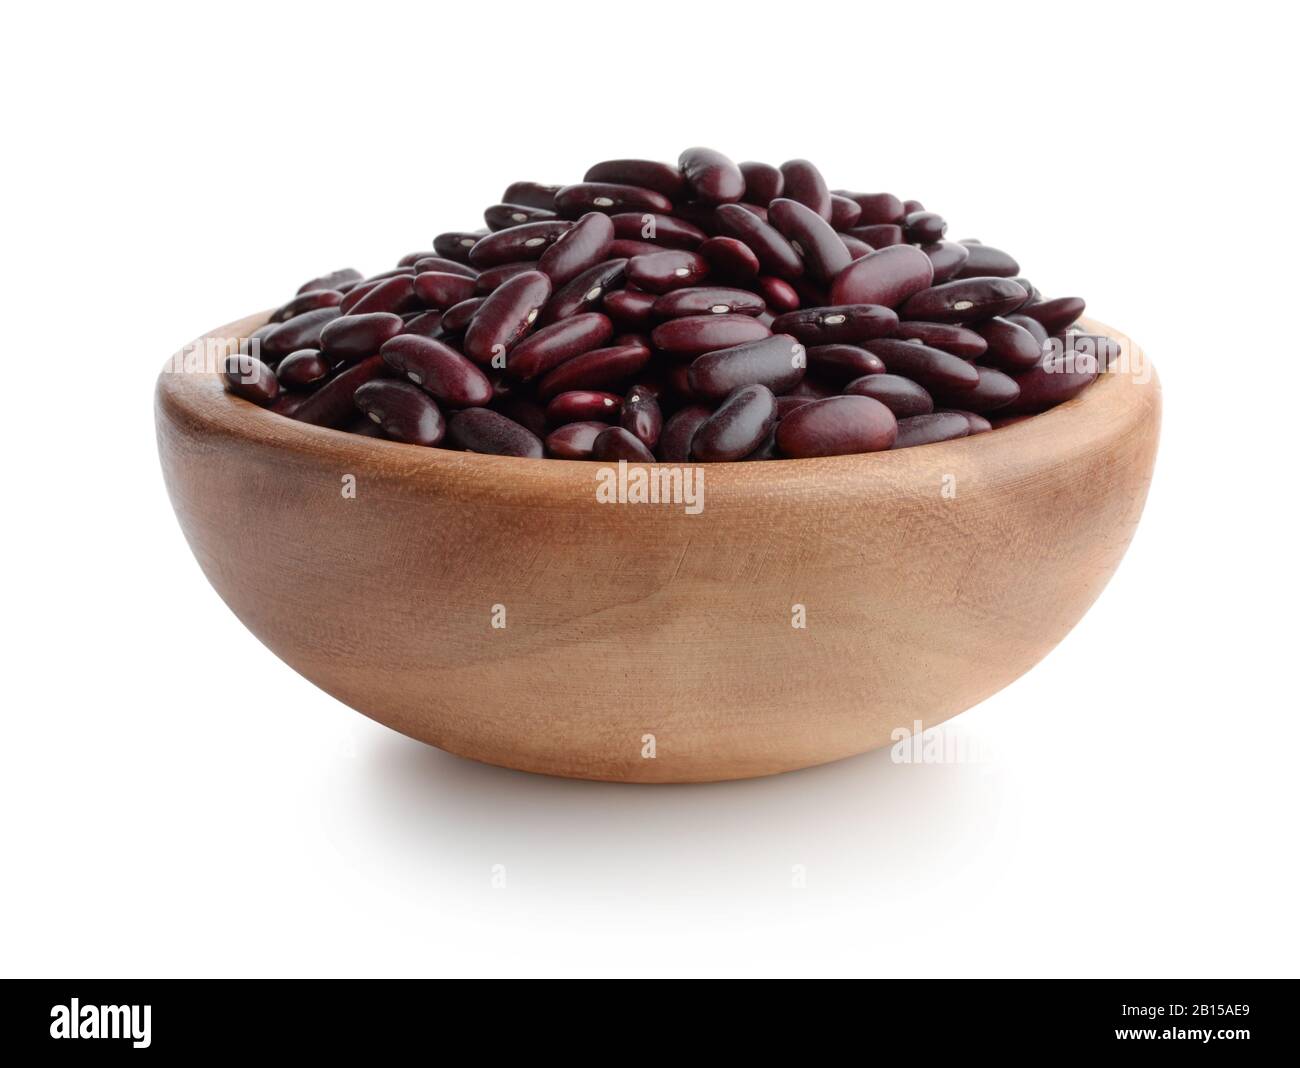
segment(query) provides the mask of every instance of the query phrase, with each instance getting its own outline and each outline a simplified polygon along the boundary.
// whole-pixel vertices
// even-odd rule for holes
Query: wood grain
[[[571,777],[640,782],[710,781],[763,775],[836,760],[889,743],[893,728],[939,724],[999,690],[1039,661],[1077,622],[1114,572],[1140,517],[1155,460],[1160,414],[1159,384],[1132,370],[1106,373],[1078,398],[1044,415],[974,438],[890,453],[794,461],[704,465],[704,510],[691,516],[679,505],[597,504],[595,463],[471,455],[365,438],[286,420],[224,393],[216,373],[168,370],[157,379],[156,418],[162,469],[176,514],[205,575],[238,617],[280,658],[324,690],[383,724],[451,752],[497,765]],[[209,333],[207,343],[245,336],[267,319],[260,313]],[[791,626],[794,605],[806,606],[806,629]],[[356,477],[355,500],[341,493],[346,475]],[[505,628],[491,626],[496,605],[505,607]],[[654,735],[655,757],[642,756],[647,735]]]

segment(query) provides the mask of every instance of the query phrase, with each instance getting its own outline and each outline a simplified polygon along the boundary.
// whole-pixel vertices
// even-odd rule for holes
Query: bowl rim
[[[1160,384],[1154,368],[1131,338],[1099,321],[1081,317],[1080,324],[1089,332],[1109,335],[1121,342],[1121,360],[1074,398],[1047,411],[993,431],[954,440],[881,452],[755,462],[629,462],[629,467],[699,467],[707,473],[710,492],[794,490],[852,483],[859,495],[864,481],[904,487],[921,471],[990,472],[1005,464],[1009,470],[1042,469],[1129,431],[1148,418],[1159,418]],[[270,318],[268,309],[205,332],[169,359],[156,378],[155,411],[160,433],[164,423],[189,429],[203,436],[237,440],[253,446],[298,454],[310,463],[370,465],[407,479],[428,480],[432,487],[449,480],[493,486],[528,487],[537,498],[569,497],[573,489],[590,499],[593,471],[614,466],[608,461],[519,458],[432,448],[361,435],[295,420],[229,394],[215,369],[182,370],[186,352],[211,350],[211,344],[246,337]]]

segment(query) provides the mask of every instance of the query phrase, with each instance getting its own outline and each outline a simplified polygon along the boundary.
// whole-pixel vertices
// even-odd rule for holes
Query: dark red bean
[[[627,283],[643,291],[663,294],[675,289],[696,285],[708,277],[709,269],[708,261],[698,254],[682,250],[664,250],[652,254],[633,257],[627,265]]]
[[[664,319],[675,318],[689,315],[734,313],[756,316],[763,312],[767,306],[761,296],[748,290],[714,286],[681,288],[658,297],[653,304],[653,314]]]
[[[970,424],[961,413],[948,411],[937,413],[918,415],[898,420],[898,433],[893,448],[899,449],[934,443],[966,437],[970,434]]]
[[[584,313],[569,317],[541,328],[510,350],[507,366],[513,377],[525,381],[542,376],[561,364],[583,353],[602,346],[613,336],[613,324],[607,316],[599,313]]]
[[[389,312],[376,312],[343,316],[325,324],[319,335],[319,349],[334,362],[353,362],[378,353],[386,341],[402,332],[404,324],[400,316]]]
[[[1021,327],[1030,333],[1041,347],[1051,336],[1043,325],[1037,320],[1023,314],[1018,313],[1005,316],[1006,320]]]
[[[719,225],[727,234],[740,240],[754,252],[764,272],[789,281],[800,277],[804,271],[803,260],[787,239],[773,227],[742,206],[734,204],[722,204],[716,210],[716,217]]]
[[[772,226],[787,239],[803,259],[809,276],[816,281],[828,284],[851,264],[851,259],[848,250],[830,223],[813,209],[798,201],[779,197],[769,206],[769,220]]]
[[[842,195],[832,194],[830,223],[836,231],[846,230],[859,224],[861,217],[861,208],[856,201]]]
[[[744,175],[736,164],[720,152],[702,147],[693,147],[682,152],[678,161],[680,170],[695,198],[707,204],[720,204],[738,201],[744,196],[746,185]]]
[[[469,252],[483,235],[481,232],[470,232],[454,231],[441,234],[434,238],[433,246],[436,254],[440,257],[462,263],[469,264]]]
[[[680,199],[686,194],[686,182],[679,170],[668,163],[639,159],[617,159],[599,162],[591,166],[584,175],[584,182],[636,186],[651,190],[671,199]]]
[[[851,263],[836,275],[831,285],[829,298],[833,304],[873,304],[896,308],[914,294],[930,287],[933,283],[933,262],[924,252],[910,245],[896,245],[876,250]]]
[[[328,323],[338,318],[340,314],[338,308],[330,307],[303,313],[281,324],[276,325],[261,338],[260,349],[261,357],[265,360],[278,360],[299,349],[308,348],[319,348],[322,328]]]
[[[760,262],[751,248],[736,238],[718,236],[709,238],[701,244],[696,251],[708,261],[713,275],[721,280],[747,282],[757,276],[760,269]]]
[[[888,407],[874,398],[858,395],[828,397],[799,407],[784,418],[777,427],[776,445],[782,454],[794,458],[806,458],[888,450],[893,445],[897,431],[897,420]]]
[[[622,460],[633,462],[653,462],[655,458],[652,452],[632,433],[621,427],[610,427],[598,434],[593,443],[591,458],[596,461],[611,462]]]
[[[689,366],[687,383],[693,396],[703,400],[720,401],[742,386],[762,384],[775,393],[782,393],[794,387],[804,376],[807,364],[807,357],[803,345],[789,335],[778,334],[764,339],[706,353],[696,358]]]
[[[510,396],[495,399],[492,410],[521,425],[540,440],[544,437],[547,431],[545,412],[542,406],[530,397],[524,396]]]
[[[551,280],[539,271],[529,271],[511,278],[486,297],[475,313],[466,331],[463,346],[464,354],[481,366],[490,363],[499,368],[503,366],[505,353],[531,329],[551,293]]]
[[[1027,369],[1033,367],[1042,357],[1042,343],[1026,328],[1006,318],[995,317],[971,326],[987,343],[987,350],[982,358],[987,362],[1006,369]]]
[[[622,398],[616,393],[590,390],[578,390],[559,393],[548,402],[545,411],[547,423],[553,427],[572,422],[611,421],[619,417],[622,406]]]
[[[635,437],[649,449],[654,450],[663,429],[663,420],[662,411],[655,393],[650,387],[638,384],[631,388],[623,401],[619,418],[621,426]]]
[[[599,264],[583,272],[561,287],[548,302],[541,318],[541,325],[547,325],[573,315],[598,309],[607,293],[623,286],[628,260],[623,258],[614,258]]]
[[[704,231],[690,223],[670,215],[641,212],[637,213],[621,213],[610,217],[616,239],[639,241],[665,248],[697,249],[708,238]]]
[[[898,316],[891,310],[881,305],[857,303],[805,308],[778,316],[773,325],[773,332],[791,334],[807,345],[820,345],[838,343],[855,343],[892,334],[898,323]]]
[[[555,196],[556,211],[564,218],[575,218],[587,212],[599,212],[610,215],[627,212],[647,212],[670,214],[673,209],[672,201],[666,196],[651,189],[632,185],[601,182],[583,182],[563,187]]]
[[[479,273],[477,269],[465,264],[433,255],[426,255],[414,261],[413,266],[416,274],[432,271],[436,272],[456,274],[471,278],[477,277]]]
[[[927,244],[939,242],[947,231],[947,221],[934,212],[920,210],[909,213],[904,219],[903,225],[906,238],[910,243]]]
[[[842,388],[844,394],[867,396],[879,401],[891,410],[897,419],[932,413],[934,406],[933,399],[927,390],[912,380],[898,375],[884,373],[866,375],[850,382]]]
[[[1019,274],[1020,268],[1016,260],[1008,254],[999,249],[976,242],[966,241],[961,243],[968,249],[969,257],[956,277],[1013,277]]]
[[[901,223],[906,214],[902,201],[890,193],[861,193],[841,191],[842,195],[854,201],[862,211],[857,225],[865,226]]]
[[[237,396],[261,406],[270,405],[280,394],[280,384],[274,371],[259,359],[245,353],[232,353],[225,358],[222,373],[227,389]]]
[[[793,394],[786,394],[777,397],[777,412],[778,420],[785,418],[789,413],[819,398]]]
[[[561,187],[557,185],[547,185],[529,181],[518,181],[508,186],[501,198],[501,202],[539,208],[553,210],[555,197]]]
[[[1093,360],[1099,370],[1106,370],[1121,355],[1121,345],[1116,339],[1103,335],[1083,333],[1072,329],[1062,337],[1058,336],[1057,340],[1062,347],[1063,354],[1071,353],[1076,361]]]
[[[608,424],[593,421],[568,423],[550,432],[545,438],[544,442],[547,453],[555,458],[575,460],[586,460],[591,458],[593,445],[596,437],[608,428]]]
[[[845,232],[849,235],[863,241],[877,249],[905,243],[903,228],[895,224],[873,224],[854,227]]]
[[[934,268],[933,284],[940,284],[957,277],[969,255],[967,247],[954,242],[939,241],[934,243],[923,244],[920,249],[930,258]]]
[[[1037,413],[1051,408],[1075,397],[1098,376],[1095,363],[1086,359],[1073,359],[1070,354],[1059,354],[1050,351],[1037,366],[1013,377],[1021,392],[1018,399],[998,414]]]
[[[587,270],[606,260],[614,238],[614,226],[608,216],[593,211],[581,217],[570,230],[560,236],[542,255],[537,268],[550,277],[554,287],[560,287]]]
[[[774,312],[779,314],[797,310],[800,304],[799,293],[790,283],[770,275],[764,275],[757,278],[757,287],[767,306]]]
[[[483,270],[474,281],[474,294],[480,296],[488,296],[505,282],[518,275],[530,271],[537,271],[538,263],[531,261],[520,262],[505,264]]]
[[[961,358],[939,349],[915,342],[897,339],[881,339],[867,342],[865,347],[883,360],[887,371],[914,380],[928,390],[973,388],[979,381],[979,374],[975,367]]]
[[[635,239],[616,238],[612,244],[609,253],[610,258],[630,259],[635,256],[653,254],[664,250],[663,246],[652,242]]]
[[[766,207],[773,199],[782,196],[786,179],[780,169],[767,163],[746,160],[738,165],[745,182],[744,197],[748,203]]]
[[[1033,284],[1027,279],[1017,276],[1013,280],[1023,288],[1029,296],[1028,304],[1036,304],[1041,302],[1043,298],[1041,294]]]
[[[491,383],[485,374],[467,358],[445,343],[424,337],[402,334],[387,341],[379,351],[388,366],[448,406],[453,408],[483,406],[489,403],[493,395]]]
[[[924,205],[919,200],[911,199],[903,201],[903,209],[905,215],[917,212],[924,211]]]
[[[336,307],[341,303],[344,295],[335,290],[315,290],[302,292],[273,312],[269,320],[270,323],[282,323],[304,312],[321,308]]]
[[[403,317],[404,323],[402,334],[437,338],[442,337],[445,331],[442,326],[442,312],[435,310],[431,310]]]
[[[474,297],[451,307],[444,312],[441,319],[442,330],[447,334],[452,335],[460,333],[466,328],[473,317],[486,298],[480,297]]]
[[[694,357],[713,350],[727,348],[768,337],[772,332],[751,316],[730,314],[711,314],[685,317],[669,320],[656,327],[651,336],[652,343],[657,350],[683,357]]]
[[[463,410],[452,415],[447,423],[447,439],[456,447],[472,452],[529,458],[542,458],[544,451],[540,438],[526,427],[502,414],[487,408],[478,407]]]
[[[300,286],[295,293],[299,295],[312,291],[329,290],[338,290],[340,286],[362,281],[363,277],[359,271],[351,268],[345,268],[311,279]]]
[[[1014,311],[1024,303],[1026,296],[1025,291],[1010,279],[984,277],[955,280],[915,293],[901,306],[900,314],[903,318],[945,323],[959,323],[975,321],[1001,315]]]
[[[651,356],[651,349],[641,342],[626,342],[586,352],[558,366],[539,381],[537,389],[538,396],[546,401],[562,392],[574,390],[606,390],[620,387],[645,367]]]
[[[314,392],[302,399],[291,413],[292,418],[315,425],[336,428],[344,426],[353,419],[357,410],[353,400],[355,392],[363,385],[383,375],[387,366],[378,354],[363,360],[355,365],[329,379]]]
[[[692,457],[700,461],[720,462],[741,460],[760,445],[776,422],[776,398],[769,388],[760,384],[753,384],[736,389],[697,430],[691,444]]]
[[[278,364],[275,374],[281,385],[287,388],[306,391],[322,383],[332,371],[333,365],[318,349],[308,348],[293,352]]]
[[[815,375],[818,379],[838,386],[863,376],[884,374],[886,368],[880,357],[858,346],[846,344],[829,344],[809,347],[806,351],[808,373]]]
[[[1061,297],[1035,304],[1031,304],[1018,308],[1021,314],[1040,323],[1050,335],[1061,332],[1078,320],[1085,310],[1085,301],[1080,297]]]
[[[446,309],[473,296],[476,283],[475,279],[456,274],[430,271],[418,274],[413,278],[412,283],[415,295],[426,307],[441,310]]]
[[[852,260],[857,260],[875,250],[872,246],[863,241],[842,232],[839,236],[841,241],[849,253]]]
[[[993,368],[979,366],[975,368],[978,375],[978,382],[974,387],[961,389],[941,388],[933,392],[933,396],[942,406],[959,407],[964,411],[981,414],[1007,407],[1018,399],[1020,391],[1016,381],[1006,374]]]
[[[411,444],[435,447],[443,438],[447,427],[435,402],[424,392],[406,383],[386,380],[372,380],[359,387],[352,396],[356,406],[390,438]]]
[[[469,253],[469,263],[481,270],[506,264],[538,260],[555,241],[572,227],[573,223],[566,220],[551,220],[523,224],[489,234],[477,241]]]
[[[897,338],[916,341],[966,359],[977,359],[987,351],[987,341],[971,328],[954,325],[906,320],[901,322],[895,334]]]
[[[420,300],[415,294],[412,275],[399,275],[385,279],[366,292],[359,300],[347,307],[339,306],[349,316],[388,312],[393,313],[420,310],[421,306]]]
[[[624,289],[606,293],[602,301],[604,312],[621,328],[631,330],[649,329],[654,320],[653,309],[660,298],[657,294],[644,293],[637,290]],[[678,292],[691,292],[690,289]]]
[[[696,431],[712,414],[709,408],[699,405],[689,405],[676,411],[666,422],[660,436],[655,455],[662,461],[670,463],[684,463],[690,460],[690,447]]]
[[[804,159],[795,159],[782,164],[781,171],[784,177],[784,188],[783,197],[804,205],[829,224],[832,214],[831,195],[823,177],[814,164]]]
[[[490,231],[498,231],[526,223],[556,219],[556,213],[552,210],[511,203],[503,203],[490,206],[484,211],[484,218]]]

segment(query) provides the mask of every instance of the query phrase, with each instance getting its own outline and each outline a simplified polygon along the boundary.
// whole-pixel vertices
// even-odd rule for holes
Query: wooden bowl
[[[1161,393],[1153,372],[1111,371],[1073,400],[1043,415],[977,437],[896,452],[806,460],[704,465],[704,508],[692,516],[680,505],[597,502],[597,463],[506,458],[408,446],[293,422],[226,394],[213,371],[177,373],[168,368],[157,379],[156,421],[163,472],[176,515],[205,575],[237,616],[279,657],[324,690],[383,724],[448,751],[492,764],[562,776],[634,782],[694,782],[758,776],[820,764],[889,744],[894,728],[939,724],[999,690],[1035,664],[1074,626],[1105,585],[1126,549],[1144,505],[1157,447]],[[200,341],[215,350],[266,322],[264,313],[221,327]]]

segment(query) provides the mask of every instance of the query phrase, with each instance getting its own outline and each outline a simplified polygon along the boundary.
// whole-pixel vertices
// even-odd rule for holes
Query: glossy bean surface
[[[793,458],[823,457],[886,450],[893,446],[897,431],[897,420],[888,407],[874,398],[858,395],[842,395],[813,401],[798,408],[782,419],[777,428],[776,445],[782,455]]]

